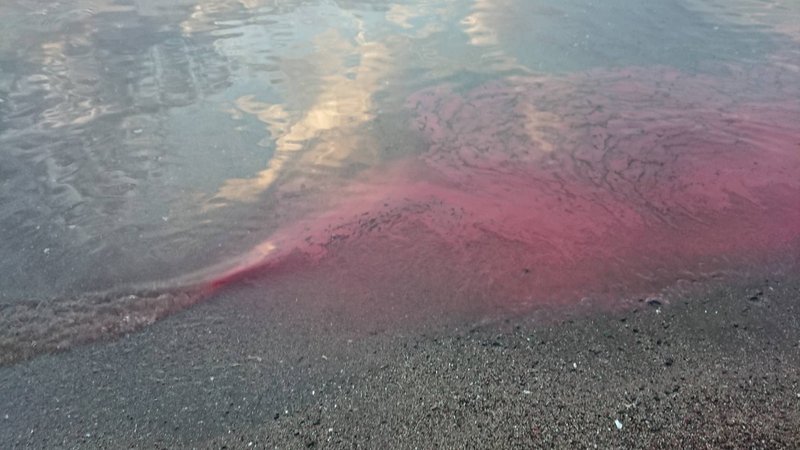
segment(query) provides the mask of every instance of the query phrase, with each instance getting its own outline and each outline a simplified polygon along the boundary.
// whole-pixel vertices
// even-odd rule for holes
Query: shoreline
[[[139,332],[111,342],[97,343],[0,369],[0,439],[17,447],[161,447],[236,448],[357,447],[395,446],[408,447],[609,447],[640,448],[710,447],[797,448],[800,444],[800,281],[796,277],[709,286],[707,294],[647,301],[629,310],[544,321],[533,318],[423,330],[376,330],[360,333],[294,317],[286,303],[274,302],[267,310],[256,294],[243,288],[167,318]]]

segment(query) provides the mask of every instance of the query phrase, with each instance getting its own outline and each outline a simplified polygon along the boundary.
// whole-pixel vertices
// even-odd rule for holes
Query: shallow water
[[[373,310],[402,317],[479,317],[587,302],[614,308],[625,299],[654,295],[677,284],[770,270],[793,271],[800,238],[800,8],[791,2],[737,0],[721,4],[700,0],[650,2],[522,1],[417,1],[392,3],[363,1],[174,0],[44,2],[16,0],[0,4],[0,324],[6,352],[39,343],[39,348],[63,347],[101,335],[131,330],[240,282],[268,283],[273,275],[304,288],[306,305],[370,318]]]

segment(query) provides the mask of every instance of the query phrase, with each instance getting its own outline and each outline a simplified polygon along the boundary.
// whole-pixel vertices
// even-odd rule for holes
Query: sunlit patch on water
[[[648,7],[620,2],[589,6],[583,2],[426,2],[419,4],[182,0],[169,5],[144,1],[129,7],[98,1],[82,9],[22,1],[0,7],[11,44],[0,44],[1,242],[0,347],[8,360],[131,330],[243,283],[302,287],[305,308],[324,308],[342,316],[399,321],[423,315],[434,322],[565,307],[588,300],[597,308],[615,308],[622,299],[653,295],[681,281],[729,277],[792,260],[800,248],[800,73],[792,8],[744,0],[721,10],[709,2],[664,2]],[[663,28],[664,16],[683,33]]]

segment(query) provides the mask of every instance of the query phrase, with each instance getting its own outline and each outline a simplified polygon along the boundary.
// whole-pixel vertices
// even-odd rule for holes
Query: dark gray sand
[[[388,448],[533,448],[800,448],[800,280],[762,280],[709,288],[705,294],[644,299],[615,314],[565,313],[559,321],[534,317],[469,326],[376,328],[347,327],[346,318],[326,321],[311,314],[299,320],[289,301],[266,301],[247,287],[168,318],[136,334],[0,368],[0,439],[3,448],[144,448],[165,447],[230,448]]]

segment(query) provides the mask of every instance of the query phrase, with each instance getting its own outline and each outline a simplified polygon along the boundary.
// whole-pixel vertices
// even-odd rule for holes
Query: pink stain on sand
[[[444,85],[415,93],[406,103],[415,115],[411,128],[421,133],[429,147],[425,153],[368,170],[329,198],[330,208],[279,230],[264,246],[209,283],[209,292],[280,266],[291,255],[303,255],[307,270],[315,270],[343,292],[370,292],[379,296],[397,291],[397,277],[386,273],[403,269],[415,285],[404,288],[424,297],[422,286],[442,286],[471,304],[449,302],[447,308],[524,310],[547,304],[568,305],[587,297],[610,300],[658,292],[681,279],[699,279],[758,265],[800,249],[800,86],[796,83],[773,83],[780,75],[763,68],[724,77],[689,76],[667,68],[599,71],[566,78],[526,77],[503,79],[461,91]]]

